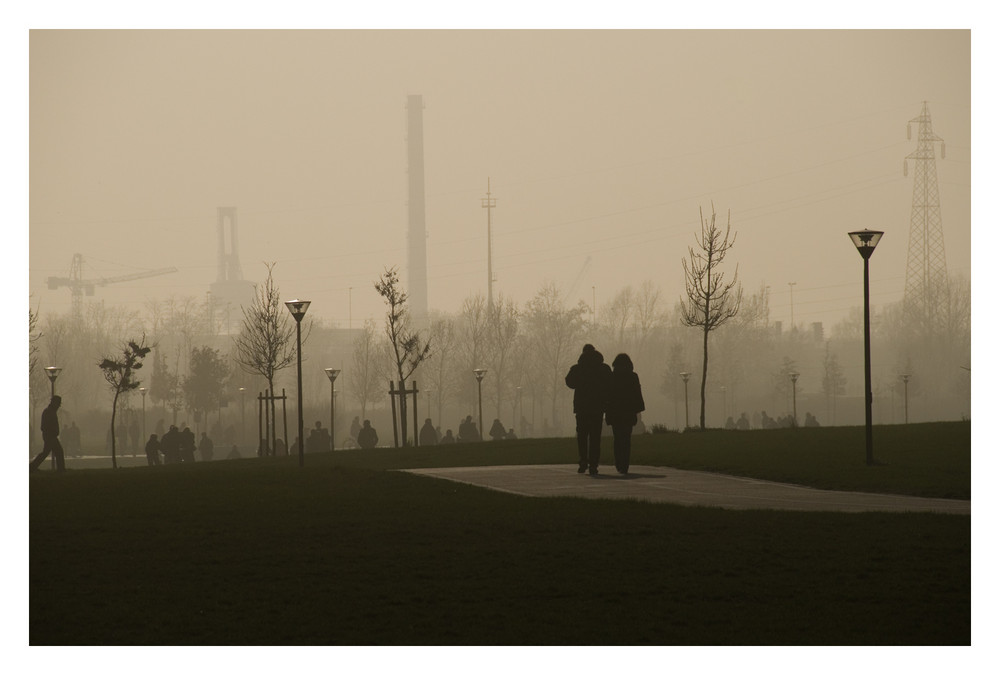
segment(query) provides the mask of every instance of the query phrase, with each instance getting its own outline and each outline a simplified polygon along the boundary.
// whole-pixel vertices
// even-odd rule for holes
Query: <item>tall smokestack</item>
[[[407,128],[408,172],[408,282],[406,290],[409,297],[410,310],[415,324],[419,327],[426,325],[428,311],[425,210],[424,174],[423,117],[423,108],[422,95],[408,95],[407,100],[408,121]]]

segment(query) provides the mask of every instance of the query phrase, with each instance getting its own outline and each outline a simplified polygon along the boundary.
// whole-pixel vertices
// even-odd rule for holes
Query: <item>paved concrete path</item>
[[[721,474],[647,466],[633,466],[625,477],[604,467],[596,477],[578,473],[575,464],[411,469],[410,473],[461,482],[524,496],[539,497],[567,496],[600,499],[627,499],[732,509],[774,509],[778,510],[859,512],[874,511],[910,512],[927,511],[961,515],[971,515],[971,501],[853,492],[832,491]]]

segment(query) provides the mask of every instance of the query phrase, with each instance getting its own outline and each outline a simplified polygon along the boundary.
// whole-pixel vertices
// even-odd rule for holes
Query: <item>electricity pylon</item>
[[[945,156],[943,140],[934,134],[928,104],[924,101],[920,115],[907,124],[907,138],[911,138],[911,123],[918,123],[918,145],[916,151],[906,157],[915,161],[915,167],[904,299],[905,311],[927,332],[937,332],[944,324],[947,295],[947,272],[936,168],[936,143],[941,143],[941,157]],[[904,177],[908,172],[908,165],[904,159]]]

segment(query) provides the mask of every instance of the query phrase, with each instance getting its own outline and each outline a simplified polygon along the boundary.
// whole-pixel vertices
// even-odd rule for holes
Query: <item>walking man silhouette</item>
[[[61,472],[65,470],[63,449],[59,439],[59,425],[57,411],[61,405],[61,397],[57,395],[51,397],[50,404],[42,411],[41,422],[41,429],[43,440],[43,449],[30,464],[30,470],[37,470],[51,452],[55,460],[56,470]]]
[[[574,400],[573,407],[576,418],[576,426],[579,460],[578,474],[589,470],[590,475],[597,475],[600,456],[600,440],[604,413],[607,408],[612,373],[610,368],[604,361],[603,355],[590,344],[585,344],[577,363],[571,367],[565,379],[567,386],[574,390]]]

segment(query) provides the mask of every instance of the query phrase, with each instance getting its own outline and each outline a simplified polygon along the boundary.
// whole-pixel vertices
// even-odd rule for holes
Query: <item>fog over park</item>
[[[39,367],[70,352],[71,332],[54,342],[60,321],[73,316],[70,288],[49,279],[73,278],[111,281],[82,296],[81,318],[104,330],[105,348],[142,333],[169,351],[164,365],[183,378],[192,348],[208,346],[228,355],[243,316],[211,299],[221,276],[220,206],[238,222],[238,262],[243,281],[262,284],[270,262],[282,299],[308,299],[307,404],[317,416],[330,403],[324,366],[342,369],[337,391],[350,398],[354,348],[367,320],[381,337],[386,308],[373,283],[394,266],[412,297],[410,110],[419,101],[422,120],[427,319],[419,327],[449,318],[463,336],[463,306],[489,296],[518,316],[519,351],[534,353],[528,307],[543,296],[579,313],[580,329],[554,369],[564,375],[585,341],[594,342],[609,363],[619,350],[632,353],[647,396],[647,421],[683,427],[681,371],[694,373],[689,396],[692,424],[697,418],[701,362],[699,330],[680,325],[678,307],[685,294],[684,260],[699,231],[699,212],[730,223],[736,238],[721,271],[742,283],[744,316],[710,337],[708,426],[765,408],[774,416],[792,412],[787,374],[800,372],[798,418],[808,409],[824,424],[860,422],[862,261],[846,233],[868,227],[886,232],[870,262],[878,424],[903,422],[902,374],[910,375],[910,421],[969,417],[971,226],[971,50],[968,30],[312,31],[36,31],[30,35],[29,304],[38,317]],[[947,328],[933,335],[937,364],[902,316],[914,189],[918,122],[928,110],[937,137],[935,163],[950,306]],[[510,427],[523,415],[535,432],[565,433],[571,418],[570,391],[530,377],[542,370],[521,363],[491,368],[483,385],[486,426],[497,412]],[[428,392],[431,414],[444,430],[471,412],[472,372],[476,358],[459,338],[448,379]],[[81,363],[60,363],[77,416],[87,395],[106,397],[94,355]],[[234,384],[255,393],[267,385],[234,367]],[[844,386],[824,385],[832,352]],[[294,388],[294,366],[282,371],[279,387]],[[32,388],[47,396],[44,376]],[[384,413],[387,396],[370,405]]]

